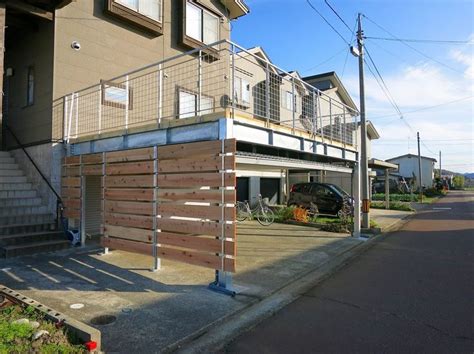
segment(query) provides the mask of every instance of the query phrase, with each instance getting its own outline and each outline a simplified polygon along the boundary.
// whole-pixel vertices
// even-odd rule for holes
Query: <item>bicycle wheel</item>
[[[263,226],[267,226],[271,225],[274,221],[275,218],[274,213],[271,209],[267,207],[263,207],[262,209],[258,211],[256,216],[259,223]]]
[[[247,207],[245,203],[240,201],[236,203],[236,217],[237,221],[241,222],[247,219],[248,217],[248,212]]]

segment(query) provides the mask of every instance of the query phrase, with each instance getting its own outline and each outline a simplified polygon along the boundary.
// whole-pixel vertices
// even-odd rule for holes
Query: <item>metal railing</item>
[[[305,82],[294,72],[289,73],[277,67],[254,50],[247,50],[226,39],[146,66],[65,96],[52,107],[54,116],[61,121],[59,135],[67,142],[73,139],[112,133],[123,134],[131,131],[157,129],[168,126],[172,120],[199,119],[213,114],[229,112],[232,118],[243,117],[259,120],[268,125],[275,124],[289,128],[292,133],[303,131],[326,142],[339,142],[345,145],[354,146],[358,112],[331,96]]]

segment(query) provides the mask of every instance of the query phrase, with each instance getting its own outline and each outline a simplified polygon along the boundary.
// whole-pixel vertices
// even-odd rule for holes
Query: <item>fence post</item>
[[[292,132],[294,135],[295,131],[295,124],[296,108],[296,104],[295,85],[295,78],[292,78]]]
[[[158,259],[158,238],[157,205],[158,199],[157,194],[158,163],[157,146],[153,146],[153,154],[154,158],[153,161],[154,165],[153,186],[153,251],[152,249],[153,257],[153,262],[152,271],[156,271],[161,268],[161,262],[159,257]]]
[[[126,90],[126,94],[125,111],[125,128],[128,133],[129,115],[129,75],[127,75],[126,78],[126,84],[125,86]]]
[[[158,67],[159,78],[157,79],[159,80],[158,85],[159,94],[158,101],[158,126],[159,128],[161,124],[162,114],[163,94],[163,75],[162,64],[159,64]]]
[[[265,90],[265,113],[267,121],[267,127],[269,126],[270,120],[270,79],[269,64],[270,63],[266,62],[266,71]]]
[[[201,116],[201,107],[202,87],[202,52],[200,49],[198,59],[198,83],[197,81],[198,89],[198,94],[196,106],[197,114],[199,116]]]
[[[101,134],[102,126],[102,93],[103,95],[102,88],[102,84],[103,83],[99,84],[99,92],[98,111],[98,133]]]
[[[330,139],[332,144],[333,142],[334,137],[333,134],[334,127],[333,125],[332,108],[332,99],[333,98],[329,97],[329,109],[330,125]]]
[[[64,141],[68,141],[68,105],[67,96],[63,96],[63,136],[62,140]]]
[[[233,120],[235,117],[235,106],[236,102],[235,101],[235,44],[232,43],[231,47],[232,53],[232,57],[231,61],[232,65],[231,82],[231,89],[232,115]]]
[[[75,123],[75,138],[79,137],[78,136],[79,122],[79,93],[77,93],[75,94],[76,106]]]
[[[347,143],[346,140],[346,128],[347,130],[346,121],[346,108],[347,107],[343,106],[343,122],[342,127],[343,125],[342,132],[342,139],[344,148],[346,148]]]
[[[313,134],[313,138],[315,138],[317,133],[317,106],[316,102],[315,91],[314,90],[310,91],[312,92],[312,120]]]

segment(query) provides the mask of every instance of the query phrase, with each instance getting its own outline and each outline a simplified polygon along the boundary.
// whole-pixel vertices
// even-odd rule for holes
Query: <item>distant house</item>
[[[418,156],[413,154],[406,154],[385,160],[398,165],[398,174],[405,178],[411,179],[414,176],[418,182],[420,179],[419,175]],[[429,188],[433,185],[434,173],[434,165],[438,160],[429,157],[421,156],[422,178],[421,183],[425,188]],[[416,185],[418,185],[417,181]]]

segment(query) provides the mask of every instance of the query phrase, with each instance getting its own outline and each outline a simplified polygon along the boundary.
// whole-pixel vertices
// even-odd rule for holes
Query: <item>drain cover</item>
[[[110,315],[101,315],[91,319],[91,324],[96,325],[107,325],[112,323],[116,321],[116,316]]]

